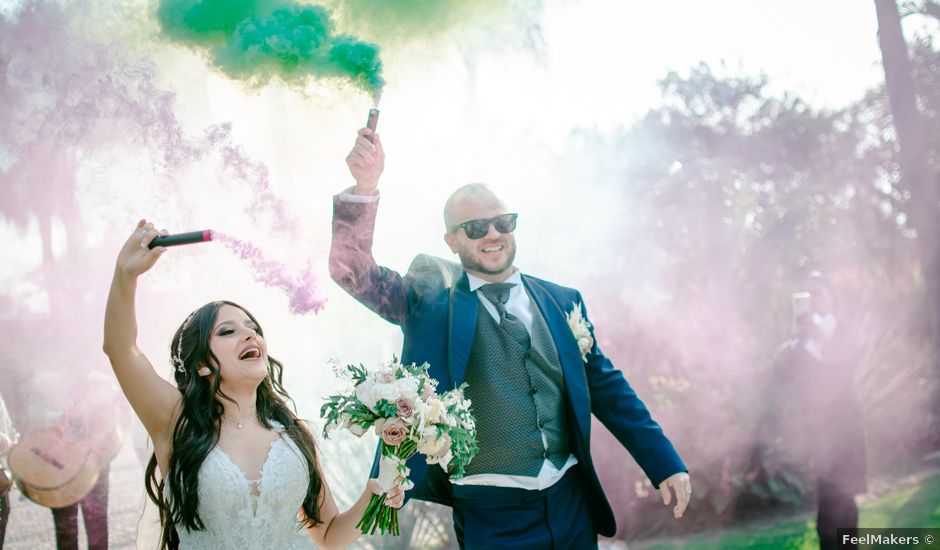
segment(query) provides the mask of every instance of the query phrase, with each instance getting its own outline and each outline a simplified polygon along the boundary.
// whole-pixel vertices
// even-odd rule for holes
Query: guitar
[[[15,484],[22,494],[37,504],[52,508],[61,508],[78,502],[88,494],[97,482],[100,471],[117,455],[123,437],[119,428],[80,439],[71,439],[59,428],[49,428],[34,432],[22,438],[9,452],[8,463]]]
[[[0,467],[0,496],[2,496],[8,492],[12,485],[12,482],[2,467]]]

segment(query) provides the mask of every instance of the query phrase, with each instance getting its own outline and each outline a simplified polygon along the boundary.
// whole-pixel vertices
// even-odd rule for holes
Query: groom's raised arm
[[[330,274],[334,281],[360,302],[390,322],[401,324],[405,319],[409,306],[409,284],[394,270],[377,265],[372,255],[373,234],[378,203],[378,180],[384,168],[384,153],[379,136],[366,128],[359,130],[356,142],[346,160],[356,185],[334,197],[332,239],[329,262]]]

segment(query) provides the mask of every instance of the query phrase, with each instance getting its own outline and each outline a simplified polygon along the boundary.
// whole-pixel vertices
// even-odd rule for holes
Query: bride
[[[177,330],[170,344],[175,386],[161,378],[136,344],[135,290],[138,277],[152,267],[166,249],[146,247],[160,232],[143,219],[119,252],[105,315],[104,348],[125,395],[153,440],[154,452],[147,469],[146,490],[159,508],[162,528],[161,548],[178,545],[183,548],[289,548],[301,524],[319,548],[345,548],[361,534],[356,527],[372,495],[383,493],[374,479],[350,509],[340,513],[322,476],[313,436],[287,405],[288,395],[281,384],[282,364],[269,356],[262,329],[250,312],[230,301],[211,302],[194,311]],[[388,495],[385,503],[400,508],[405,495],[397,485]]]

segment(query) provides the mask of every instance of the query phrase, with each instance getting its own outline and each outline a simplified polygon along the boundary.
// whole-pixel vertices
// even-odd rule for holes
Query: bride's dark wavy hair
[[[218,441],[223,411],[221,399],[232,400],[220,390],[219,361],[210,348],[209,339],[220,309],[225,304],[244,311],[258,328],[258,335],[264,335],[254,316],[243,307],[230,301],[215,301],[200,307],[175,333],[170,347],[176,385],[182,395],[182,408],[174,428],[168,470],[161,479],[157,474],[156,455],[152,455],[148,464],[145,477],[146,492],[159,508],[162,530],[160,549],[179,545],[176,529],[201,530],[205,528],[198,511],[198,475],[201,465]],[[266,427],[273,428],[273,421],[284,425],[284,432],[298,447],[306,461],[309,474],[308,488],[302,507],[305,513],[305,525],[311,527],[321,523],[319,510],[322,479],[318,466],[313,436],[287,404],[293,402],[282,385],[282,363],[269,356],[268,376],[258,385],[256,396],[257,419]],[[182,373],[173,361],[177,349],[181,349],[184,368]],[[199,376],[196,371],[206,365],[216,376]],[[169,495],[164,494],[167,479]]]

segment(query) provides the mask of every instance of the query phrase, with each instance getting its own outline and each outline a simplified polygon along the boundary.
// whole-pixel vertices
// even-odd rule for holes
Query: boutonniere
[[[581,304],[573,302],[571,311],[566,314],[566,319],[574,337],[577,342],[582,361],[587,362],[587,356],[594,344],[594,340],[590,331],[590,323],[583,317]]]

